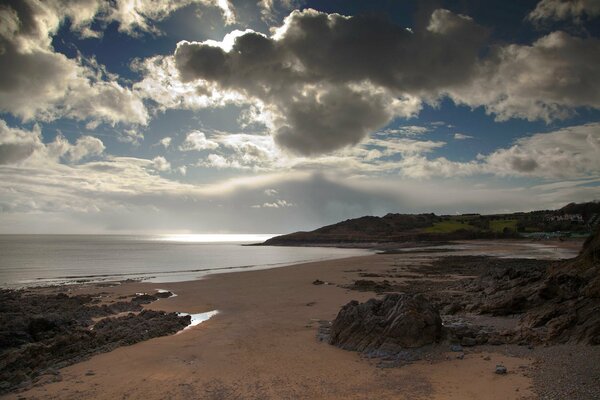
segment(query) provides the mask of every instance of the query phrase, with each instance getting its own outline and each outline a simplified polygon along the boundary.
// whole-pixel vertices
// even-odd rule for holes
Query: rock
[[[353,301],[342,307],[331,327],[330,343],[344,349],[372,353],[398,354],[402,349],[419,347],[439,341],[442,331],[442,322],[438,312],[423,295],[390,294],[381,299],[371,299],[364,303]]]
[[[475,338],[467,337],[463,337],[461,341],[461,345],[466,347],[470,347],[474,346],[478,344],[477,340]]]
[[[457,360],[458,359],[462,359],[460,360],[464,359],[465,354],[464,353],[460,353],[456,355]]]
[[[451,351],[454,352],[462,352],[463,350],[462,346],[460,345],[451,345],[450,348]]]
[[[507,368],[501,364],[497,364],[495,369],[495,373],[498,374],[503,375],[507,373]]]
[[[443,314],[448,315],[453,315],[462,310],[463,309],[463,305],[459,303],[451,303],[446,306],[442,311]]]
[[[318,279],[315,280],[311,283],[314,285],[323,285],[325,282]]]
[[[165,298],[169,298],[173,296],[173,293],[169,291],[158,291],[154,296],[158,298],[164,299]]]
[[[138,295],[133,298],[132,298],[131,302],[141,304],[148,304],[157,300],[159,298],[155,296],[147,294],[143,293],[145,294]]]
[[[486,361],[490,361],[491,359],[491,357],[489,356],[485,356],[483,359]]]

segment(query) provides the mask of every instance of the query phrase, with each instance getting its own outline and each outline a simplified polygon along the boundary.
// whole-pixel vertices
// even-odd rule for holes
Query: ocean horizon
[[[260,243],[276,235],[272,234],[165,234],[137,235],[85,234],[81,235],[63,234],[1,234],[0,239],[0,287],[15,288],[77,283],[86,283],[133,279],[156,283],[184,281],[198,279],[209,274],[280,267],[300,263],[368,254],[367,250],[314,247],[251,246],[244,245]]]

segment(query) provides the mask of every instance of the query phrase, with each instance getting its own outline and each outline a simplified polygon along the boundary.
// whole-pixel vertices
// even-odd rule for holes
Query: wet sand
[[[342,350],[317,340],[318,320],[333,320],[341,306],[351,300],[364,301],[376,295],[347,290],[336,285],[349,283],[356,278],[356,269],[375,273],[391,268],[426,263],[438,255],[419,254],[374,255],[311,263],[276,269],[215,275],[202,280],[166,284],[126,283],[111,287],[84,286],[71,288],[74,293],[107,292],[110,297],[167,289],[178,295],[152,303],[147,308],[196,314],[215,310],[220,312],[208,320],[175,335],[154,339],[95,356],[89,360],[60,370],[63,381],[50,383],[19,393],[8,394],[5,398],[74,399],[92,398],[103,399],[294,399],[298,398],[347,399],[534,399],[532,372],[534,358],[525,355],[511,356],[507,345],[492,349],[466,351],[464,360],[457,359],[455,353],[442,354],[435,359],[423,360],[399,368],[379,368],[376,361],[363,358],[357,353]],[[490,251],[517,252],[511,245],[489,243]],[[501,362],[508,368],[508,375],[495,375],[495,365]],[[333,285],[312,285],[315,278]],[[567,243],[560,246],[579,246]]]

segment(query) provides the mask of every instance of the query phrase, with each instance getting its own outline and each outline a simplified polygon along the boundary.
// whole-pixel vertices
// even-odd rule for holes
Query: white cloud
[[[41,130],[39,126],[35,125],[31,131],[9,127],[4,120],[0,120],[0,165],[7,164],[28,164],[42,165],[45,163],[54,163],[61,159],[72,162],[77,162],[87,157],[92,157],[101,155],[105,149],[103,142],[97,138],[89,136],[80,136],[73,145],[63,135],[57,135],[54,141],[47,144],[43,143],[42,138]]]
[[[600,3],[596,0],[541,0],[533,11],[529,14],[527,18],[537,24],[543,23],[547,21],[553,21],[570,19],[577,23],[581,22],[581,18],[584,14],[591,18],[596,17],[600,15]]]
[[[453,138],[456,140],[464,140],[471,139],[475,138],[473,136],[462,133],[458,133],[458,132],[454,134]]]
[[[53,49],[51,41],[64,18],[73,17],[74,21],[83,23],[85,13],[92,9],[87,7],[91,2],[82,3],[80,7],[71,7],[71,3],[65,3],[65,9],[60,8],[62,2],[43,2],[32,0],[24,0],[8,6],[0,7],[0,18],[4,27],[0,30],[0,63],[3,67],[0,76],[0,111],[7,112],[25,120],[52,120],[63,117],[91,121],[94,125],[103,122],[114,124],[121,122],[139,124],[147,124],[148,114],[142,101],[129,89],[117,83],[114,76],[107,73],[106,69],[93,59],[87,59],[82,56],[75,58],[69,58]]]
[[[229,104],[246,105],[249,100],[234,91],[225,90],[212,83],[202,80],[191,82],[182,82],[172,56],[155,56],[142,60],[137,59],[132,62],[131,68],[143,76],[142,80],[133,84],[132,88],[139,97],[150,100],[155,103],[155,107],[162,112],[168,109],[189,109],[194,110],[208,108],[221,107]]]
[[[387,129],[379,133],[381,135],[385,134],[386,135],[395,135],[412,136],[416,136],[425,134],[431,131],[430,128],[423,126],[409,125],[407,126],[402,126],[392,129]]]
[[[41,130],[39,126],[35,125],[32,131],[27,131],[22,129],[9,127],[4,120],[0,120],[0,165],[7,164],[13,164],[18,163],[30,157],[36,151],[38,151],[44,147],[41,138]]]
[[[70,160],[76,162],[86,157],[94,156],[98,156],[104,152],[105,148],[103,142],[99,139],[94,137],[88,136],[81,136],[76,140],[75,145],[71,146],[67,153]]]
[[[527,137],[517,139],[514,145],[507,149],[497,150],[484,158],[488,169],[492,172],[499,175],[521,175],[548,178],[578,178],[600,175],[600,123],[591,123],[583,125],[564,128],[557,131],[546,133],[540,133]]]
[[[205,133],[196,130],[188,133],[184,141],[179,148],[182,151],[192,151],[213,150],[219,147],[219,145],[217,142],[207,139]]]
[[[171,170],[171,164],[162,156],[157,156],[152,160],[154,168],[158,171],[162,172],[166,172]]]
[[[288,202],[285,200],[278,199],[273,202],[266,202],[262,204],[254,205],[251,206],[251,208],[283,208],[294,207],[297,205],[296,204]]]
[[[162,146],[166,149],[170,147],[172,140],[172,138],[170,137],[165,137],[161,139],[157,144]]]
[[[537,40],[531,45],[508,45],[495,48],[487,59],[480,63],[470,82],[447,91],[450,96],[456,103],[462,103],[473,107],[484,106],[488,113],[495,114],[498,121],[516,117],[531,120],[541,119],[548,122],[557,119],[563,119],[573,115],[576,107],[585,107],[600,108],[600,71],[597,67],[600,62],[600,40],[593,38],[580,38],[558,31],[547,35]]]

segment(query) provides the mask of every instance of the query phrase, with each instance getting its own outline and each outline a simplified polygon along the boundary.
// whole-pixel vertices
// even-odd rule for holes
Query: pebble
[[[454,352],[462,352],[463,350],[462,346],[460,345],[452,345],[450,348],[451,351]]]
[[[497,364],[496,366],[495,373],[498,374],[502,375],[507,373],[507,368],[501,364]]]

